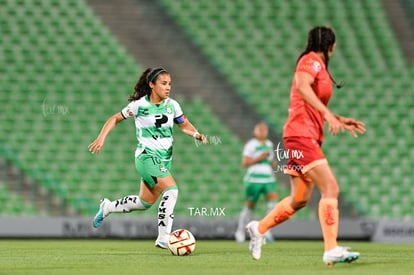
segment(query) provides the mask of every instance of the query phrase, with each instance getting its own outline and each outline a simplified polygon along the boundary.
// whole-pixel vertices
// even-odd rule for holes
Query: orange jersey
[[[283,137],[306,137],[314,139],[321,142],[323,141],[324,125],[324,119],[323,115],[304,100],[299,93],[296,88],[295,78],[293,78],[290,94],[290,98],[289,115],[284,127]],[[312,85],[311,85],[315,93],[323,104],[327,105],[332,94],[332,81],[323,61],[315,52],[311,52],[302,57],[297,64],[295,72],[305,72],[311,75],[314,80]]]

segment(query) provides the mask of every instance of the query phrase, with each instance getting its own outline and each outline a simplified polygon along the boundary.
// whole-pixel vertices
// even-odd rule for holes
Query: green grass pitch
[[[408,244],[384,244],[361,242],[341,242],[342,245],[350,246],[361,253],[361,258],[356,262],[349,264],[338,264],[331,268],[324,266],[322,262],[322,241],[278,241],[266,244],[263,248],[262,259],[258,261],[252,260],[248,251],[248,243],[238,244],[233,241],[221,241],[201,240],[197,242],[196,250],[192,255],[183,257],[173,256],[167,251],[154,247],[154,241],[140,240],[5,240],[0,240],[0,274],[195,274],[199,275],[208,274],[315,274],[414,274],[414,245]]]

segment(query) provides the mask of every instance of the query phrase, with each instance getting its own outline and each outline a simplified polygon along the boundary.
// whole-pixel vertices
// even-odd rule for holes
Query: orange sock
[[[291,197],[287,197],[282,200],[260,221],[258,226],[258,230],[260,234],[263,234],[271,228],[289,219],[296,211],[292,208],[290,204],[291,200]]]
[[[319,210],[318,208],[320,222],[324,241],[324,247],[325,251],[329,251],[337,246],[337,240],[339,220],[338,200],[333,198],[322,198],[319,203]]]

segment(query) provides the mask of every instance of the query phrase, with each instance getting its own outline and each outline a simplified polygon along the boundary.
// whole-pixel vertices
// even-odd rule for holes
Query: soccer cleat
[[[109,214],[105,207],[107,207],[110,202],[107,198],[105,198],[101,200],[100,206],[98,211],[94,218],[93,223],[93,227],[96,228],[100,227],[102,223],[104,218]]]
[[[246,227],[249,233],[250,237],[249,249],[254,260],[259,260],[261,256],[261,248],[262,246],[265,242],[264,235],[260,234],[258,231],[258,221],[253,221],[249,223],[248,223]]]
[[[237,230],[234,235],[235,237],[236,242],[240,243],[244,243],[245,241],[245,232],[238,230]]]
[[[166,237],[167,238],[162,238],[158,237],[155,242],[155,246],[162,249],[167,249],[168,247],[167,243],[169,236],[168,234]]]
[[[326,265],[330,267],[334,265],[336,263],[350,263],[359,259],[360,253],[358,252],[354,252],[348,251],[349,247],[345,247],[337,246],[331,250],[324,253],[323,257],[323,261]]]
[[[160,241],[156,241],[155,246],[162,249],[167,249],[168,247],[167,248],[167,243],[165,242]]]
[[[266,243],[270,243],[275,241],[273,236],[271,232],[270,231],[269,229],[264,235],[266,242]]]
[[[155,246],[162,249],[167,249],[168,247],[166,242],[160,241],[157,239],[155,243]]]

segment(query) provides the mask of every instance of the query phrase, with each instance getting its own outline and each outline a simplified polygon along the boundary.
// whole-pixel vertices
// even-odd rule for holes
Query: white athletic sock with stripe
[[[251,213],[251,209],[246,206],[245,205],[241,212],[239,216],[238,225],[237,231],[245,233],[245,228],[250,219]]]
[[[139,196],[135,195],[131,195],[124,197],[114,201],[111,201],[107,208],[109,213],[122,212],[127,213],[136,210],[146,210],[151,207],[151,204],[149,204],[142,200]]]
[[[177,186],[173,186],[166,189],[163,193],[159,204],[158,213],[158,240],[163,242],[167,242],[170,233],[171,233],[174,216],[173,211],[174,213],[174,209],[178,196],[178,190]]]

